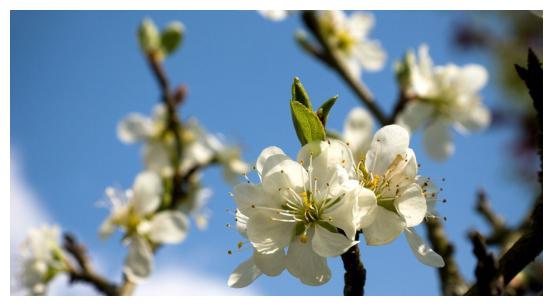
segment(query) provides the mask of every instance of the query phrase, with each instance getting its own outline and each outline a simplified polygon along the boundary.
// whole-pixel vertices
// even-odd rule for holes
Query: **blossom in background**
[[[29,230],[27,238],[24,242],[21,249],[22,265],[19,278],[21,285],[27,289],[30,294],[35,295],[42,295],[46,293],[48,283],[60,272],[65,270],[65,265],[63,252],[59,244],[60,234],[60,229],[57,225],[49,226],[45,225],[38,228],[33,228]]]
[[[118,228],[122,229],[125,234],[124,242],[129,244],[129,252],[125,264],[124,271],[127,277],[135,282],[142,280],[150,274],[153,264],[153,251],[158,244],[179,243],[186,238],[188,223],[186,216],[181,212],[173,210],[159,210],[162,203],[163,186],[160,177],[152,172],[142,172],[136,178],[132,190],[124,191],[108,188],[106,192],[112,206],[111,213],[100,227],[100,233],[103,238],[108,237]]]
[[[218,135],[207,133],[193,117],[185,124],[187,133],[186,132],[185,143],[190,143],[185,146],[186,150],[181,166],[181,171],[185,172],[195,165],[200,164],[205,164],[210,162],[216,162],[223,167],[223,175],[226,181],[230,183],[236,183],[237,176],[242,175],[249,171],[249,165],[241,159],[241,151],[239,147],[226,144],[222,135]]]
[[[403,232],[413,252],[419,261],[429,266],[440,267],[444,265],[443,259],[423,242],[415,231],[414,227],[420,224],[429,213],[429,207],[433,210],[436,194],[434,185],[426,178],[417,176],[418,167],[414,151],[409,148],[409,133],[399,125],[388,125],[377,131],[373,137],[370,147],[366,154],[364,162],[359,164],[358,171],[362,189],[359,194],[358,205],[365,207],[375,207],[374,213],[365,215],[360,221],[359,226],[363,231],[367,245],[381,245],[389,243],[394,240]]]
[[[175,142],[172,133],[166,133],[167,109],[162,103],[155,107],[151,118],[135,113],[129,115],[120,122],[117,129],[117,133],[120,140],[125,143],[144,142],[145,146],[143,153],[146,169],[157,173],[163,177],[173,176],[174,170],[172,159],[175,153]],[[231,182],[235,180],[236,176],[245,173],[248,169],[248,165],[240,159],[240,148],[226,144],[222,141],[222,137],[207,133],[200,125],[195,118],[191,118],[182,125],[180,136],[183,149],[182,157],[179,163],[179,172],[185,173],[197,166],[215,162],[223,166],[225,179]]]
[[[397,64],[396,71],[401,86],[406,96],[410,99],[405,108],[398,117],[397,123],[407,128],[412,132],[420,128],[424,128],[424,144],[427,152],[434,160],[446,160],[454,151],[454,145],[449,130],[449,126],[453,127],[459,132],[464,134],[477,131],[486,128],[490,123],[491,119],[490,112],[481,101],[479,92],[487,82],[488,76],[486,69],[479,65],[471,64],[461,67],[451,64],[443,66],[433,66],[426,44],[422,45],[418,52],[418,61],[413,52],[409,51],[403,61]]]
[[[348,16],[342,11],[321,11],[318,18],[323,33],[326,37],[332,48],[336,50],[341,58],[345,61],[350,71],[356,78],[360,78],[362,69],[368,71],[377,71],[382,69],[386,60],[386,54],[379,41],[369,39],[368,36],[375,25],[375,20],[372,14],[364,12],[356,12]]]
[[[209,188],[203,187],[199,179],[198,175],[191,177],[189,182],[187,192],[183,199],[178,204],[177,209],[186,215],[192,217],[195,221],[197,228],[203,230],[207,228],[209,216],[209,212],[206,208],[207,200],[213,195],[213,191]]]
[[[256,163],[255,169],[258,173],[261,181],[259,184],[243,183],[234,187],[233,196],[239,211],[246,217],[247,237],[255,249],[253,261],[244,263],[240,271],[250,271],[254,268],[266,274],[276,273],[275,268],[284,266],[293,275],[308,285],[322,285],[330,279],[331,274],[326,262],[326,257],[341,255],[358,242],[354,240],[356,231],[355,219],[357,189],[358,182],[351,179],[354,169],[353,157],[348,147],[340,141],[333,140],[326,142],[313,142],[304,146],[298,154],[297,161],[291,160],[279,147],[269,147],[262,151]],[[261,260],[256,260],[256,253],[261,253]]]
[[[368,150],[371,143],[374,123],[372,118],[368,111],[367,111],[362,107],[354,107],[348,114],[344,124],[342,137],[351,150],[353,154],[355,162],[358,163],[364,159],[365,155]]]
[[[265,18],[272,21],[281,21],[287,18],[294,11],[280,10],[260,10],[259,13],[261,15]]]

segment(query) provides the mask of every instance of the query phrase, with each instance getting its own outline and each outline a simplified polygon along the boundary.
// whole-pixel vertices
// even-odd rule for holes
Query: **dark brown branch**
[[[357,244],[341,255],[341,256],[345,270],[344,279],[344,289],[343,294],[346,296],[364,296],[364,287],[366,279],[366,271],[360,258],[360,250]],[[357,233],[356,240],[360,239],[359,238],[359,233]]]
[[[321,56],[315,57],[319,59],[325,58],[323,62],[336,71],[354,92],[363,103],[372,113],[380,123],[382,126],[390,123],[388,119],[376,103],[372,94],[362,82],[362,81],[352,75],[344,62],[338,55],[335,49],[330,44],[322,32],[317,19],[316,12],[312,11],[304,11],[301,16],[306,27],[313,35],[321,47]]]
[[[79,244],[73,235],[69,233],[64,233],[64,248],[73,258],[77,264],[77,268],[70,262],[66,262],[69,270],[68,274],[70,283],[79,282],[90,283],[98,292],[111,296],[120,294],[118,286],[96,273],[92,266],[85,247],[81,244]]]
[[[529,50],[527,68],[519,66],[515,66],[518,74],[525,83],[528,89],[537,113],[537,119],[539,124],[537,137],[539,137],[538,146],[538,153],[541,162],[539,171],[538,180],[541,185],[541,191],[537,199],[529,222],[529,226],[525,229],[522,235],[506,253],[501,258],[499,262],[499,269],[500,273],[503,277],[504,285],[508,284],[510,281],[538,256],[542,253],[543,249],[543,143],[543,73],[542,64],[532,50]],[[473,286],[465,295],[474,295],[478,294],[477,286]]]
[[[449,241],[445,231],[443,225],[439,219],[434,218],[432,219],[428,219],[425,223],[428,238],[434,251],[441,255],[445,263],[444,267],[438,269],[440,280],[441,290],[443,295],[461,295],[466,292],[467,288],[466,282],[460,272],[454,257],[454,246]]]
[[[474,231],[469,236],[473,245],[473,252],[477,259],[477,265],[475,270],[476,282],[475,286],[478,293],[478,295],[491,295],[495,296],[501,294],[503,290],[503,278],[499,271],[499,265],[493,253],[489,252],[488,251],[483,238],[478,232]]]
[[[487,222],[492,230],[491,234],[487,236],[485,240],[487,244],[497,244],[503,247],[508,241],[510,237],[515,234],[515,230],[511,229],[507,227],[504,220],[493,210],[491,205],[484,190],[482,189],[478,191],[476,205],[476,210]]]

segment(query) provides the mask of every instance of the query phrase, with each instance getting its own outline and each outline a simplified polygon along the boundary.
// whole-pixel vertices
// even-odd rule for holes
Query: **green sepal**
[[[335,103],[338,97],[339,96],[334,96],[322,104],[317,111],[317,115],[323,126],[326,126],[328,115],[331,109]]]
[[[300,81],[298,77],[295,77],[293,81],[292,92],[292,101],[297,101],[302,104],[310,110],[312,110],[312,105],[309,97],[303,85]]]
[[[325,221],[317,221],[317,224],[326,229],[332,233],[337,233],[339,232],[337,228],[329,223]]]
[[[299,140],[302,146],[310,142],[315,141],[323,141],[326,136],[324,127],[316,114],[312,110],[308,108],[303,104],[297,101],[290,101],[291,113],[294,126]]]

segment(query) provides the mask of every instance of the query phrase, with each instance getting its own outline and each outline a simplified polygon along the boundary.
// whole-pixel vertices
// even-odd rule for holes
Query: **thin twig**
[[[360,79],[353,76],[342,59],[330,44],[325,36],[322,32],[315,11],[303,11],[301,16],[305,25],[313,35],[321,47],[320,54],[315,58],[324,59],[323,62],[335,70],[355,93],[365,106],[370,110],[381,125],[385,125],[390,122],[375,101],[373,95]]]

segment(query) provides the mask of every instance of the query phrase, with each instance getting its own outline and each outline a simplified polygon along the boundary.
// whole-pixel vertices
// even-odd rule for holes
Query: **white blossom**
[[[369,39],[368,36],[372,30],[375,24],[375,20],[372,14],[364,12],[356,12],[348,16],[342,11],[321,11],[319,17],[319,22],[322,29],[323,33],[327,38],[332,47],[336,49],[339,55],[346,63],[350,71],[356,78],[360,78],[362,70],[371,71],[377,71],[382,69],[386,60],[386,54],[379,41]]]
[[[161,179],[155,172],[142,172],[136,178],[132,190],[120,191],[109,187],[106,192],[112,206],[111,213],[100,227],[100,234],[104,238],[112,234],[117,228],[121,228],[126,236],[125,242],[129,244],[129,253],[125,263],[124,272],[132,281],[137,282],[148,276],[152,270],[153,250],[154,245],[163,244],[179,243],[186,238],[188,223],[186,216],[182,212],[173,210],[165,210],[159,211],[163,190]]]
[[[50,226],[44,225],[38,228],[33,228],[28,231],[28,235],[22,246],[21,252],[22,260],[22,265],[19,277],[22,286],[26,288],[31,295],[45,295],[48,284],[58,273],[65,270],[64,256],[61,248],[59,244],[60,234],[60,228],[56,225]]]
[[[259,13],[261,15],[265,18],[272,21],[281,21],[287,18],[294,11],[280,10],[260,10]]]
[[[395,239],[403,232],[413,252],[419,261],[427,265],[438,267],[442,267],[444,263],[442,258],[425,244],[415,231],[414,227],[420,224],[429,213],[429,202],[432,210],[436,195],[427,179],[417,176],[418,167],[414,151],[409,148],[409,133],[399,125],[389,125],[378,130],[374,136],[365,158],[364,163],[360,163],[358,168],[362,189],[359,193],[358,206],[363,207],[374,208],[374,213],[369,213],[360,217],[358,223],[363,232],[367,245],[381,245],[389,243]]]
[[[402,88],[407,96],[411,98],[398,118],[397,123],[407,128],[412,132],[420,128],[424,128],[424,144],[427,152],[434,160],[446,160],[454,151],[454,145],[449,130],[450,125],[459,132],[464,134],[477,131],[486,128],[490,123],[491,117],[489,111],[481,101],[479,92],[487,82],[488,76],[486,69],[481,65],[471,64],[461,67],[451,64],[443,66],[433,66],[426,44],[419,48],[418,61],[413,52],[409,51],[405,58],[404,62],[398,64],[397,69]]]
[[[255,168],[261,180],[260,184],[244,183],[234,186],[233,195],[239,211],[247,217],[247,237],[255,249],[253,261],[244,262],[228,284],[239,283],[237,275],[248,275],[250,279],[257,277],[257,270],[269,275],[279,272],[275,267],[285,267],[293,275],[308,285],[320,285],[326,283],[331,276],[325,257],[340,255],[358,242],[354,240],[356,229],[354,220],[358,182],[349,178],[354,175],[354,162],[349,148],[342,142],[333,140],[326,142],[315,142],[305,145],[298,154],[297,161],[291,160],[279,147],[269,147],[264,149],[257,160]],[[342,230],[346,235],[339,233],[338,229]]]

